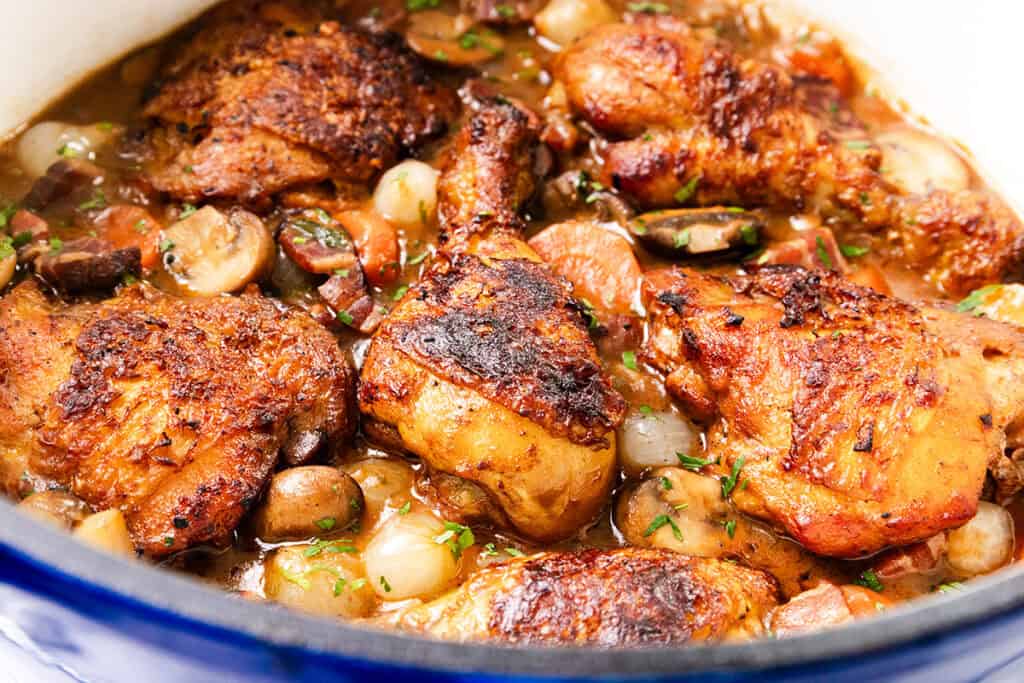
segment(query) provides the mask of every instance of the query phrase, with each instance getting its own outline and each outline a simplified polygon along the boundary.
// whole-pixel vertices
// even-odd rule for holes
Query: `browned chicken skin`
[[[23,471],[65,486],[98,510],[114,507],[124,510],[136,548],[156,557],[229,534],[261,492],[282,451],[349,435],[355,428],[353,373],[332,335],[303,314],[284,311],[257,294],[207,299],[178,299],[138,285],[106,301],[65,306],[49,302],[32,282],[25,282],[0,299],[0,441],[5,489],[14,490]]]
[[[554,74],[565,85],[570,105],[601,133],[623,141],[609,143],[604,152],[603,181],[642,205],[663,207],[677,204],[680,196],[702,205],[725,204],[818,212],[872,231],[888,230],[898,258],[925,272],[942,291],[959,296],[984,284],[1019,276],[1024,264],[1024,226],[996,197],[978,192],[934,190],[926,195],[909,195],[885,179],[879,171],[882,155],[875,145],[849,147],[837,139],[821,116],[802,104],[792,78],[778,66],[741,58],[725,45],[699,38],[678,20],[661,18],[599,27],[573,45],[558,59]]]
[[[1016,440],[1024,397],[1024,334],[1004,324],[933,308],[919,308],[848,283],[834,274],[777,265],[729,280],[680,269],[648,273],[643,287],[652,325],[643,357],[666,376],[666,387],[694,418],[709,423],[708,458],[721,458],[720,475],[739,470],[731,495],[739,510],[771,522],[817,554],[850,558],[928,538],[939,531],[959,526],[974,516],[989,463],[1002,458],[1009,439]]]
[[[530,172],[537,131],[533,118],[513,105],[486,101],[462,133],[440,182],[440,212],[444,245],[437,262],[409,292],[376,333],[361,373],[360,404],[365,415],[396,429],[405,447],[420,456],[432,469],[461,477],[482,486],[506,519],[497,519],[533,539],[548,540],[566,537],[592,518],[605,502],[614,473],[615,428],[623,418],[624,402],[604,377],[584,320],[567,283],[544,265],[520,237],[523,223],[517,211],[534,189]]]
[[[343,183],[365,183],[395,163],[403,153],[442,133],[458,109],[454,92],[430,79],[423,62],[392,34],[372,33],[322,20],[315,3],[243,1],[216,9],[168,70],[167,78],[143,112],[156,123],[149,135],[151,158],[146,166],[151,183],[158,189],[188,202],[217,196],[252,202],[292,186],[331,179]]]
[[[433,602],[401,612],[388,620],[402,627],[450,640],[476,640],[491,639],[520,644],[616,646],[667,644],[745,638],[764,634],[764,619],[778,603],[777,583],[767,574],[728,562],[689,558],[673,552],[630,548],[609,551],[591,550],[579,553],[546,553],[481,570],[459,588]]]

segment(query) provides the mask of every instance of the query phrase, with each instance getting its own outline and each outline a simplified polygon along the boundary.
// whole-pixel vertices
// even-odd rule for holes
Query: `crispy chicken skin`
[[[440,183],[440,211],[444,246],[435,265],[409,291],[375,335],[363,366],[359,396],[362,411],[372,419],[396,429],[405,448],[420,456],[432,470],[462,477],[482,487],[501,510],[499,524],[509,524],[524,535],[541,541],[567,537],[592,518],[605,502],[614,475],[615,428],[623,418],[624,402],[602,374],[598,357],[568,283],[551,271],[521,239],[522,220],[517,211],[534,189],[530,171],[537,127],[532,117],[511,104],[484,103],[461,134]]]
[[[332,335],[305,315],[282,310],[258,294],[205,299],[178,299],[144,286],[133,287],[106,301],[65,306],[51,303],[30,280],[0,299],[0,452],[4,458],[5,488],[16,488],[19,468],[67,487],[97,510],[115,507],[124,510],[136,548],[155,557],[228,535],[260,493],[284,447],[344,437],[355,431],[354,373]]]
[[[146,104],[144,114],[155,122],[149,137],[150,158],[145,167],[153,186],[180,199],[195,201],[216,196],[252,202],[292,186],[331,179],[343,183],[364,184],[423,142],[442,134],[458,109],[454,92],[430,79],[423,62],[394,34],[372,33],[321,20],[312,3],[246,1],[232,3],[213,12],[169,68],[156,96]]]
[[[647,362],[665,375],[667,389],[695,419],[709,423],[707,458],[721,458],[720,475],[739,467],[739,479],[731,495],[739,510],[772,523],[816,554],[851,558],[921,540],[968,521],[975,513],[989,463],[1003,457],[1008,431],[1015,441],[1024,397],[1024,335],[1009,326],[940,309],[913,306],[844,281],[836,274],[775,265],[730,280],[678,269],[651,272],[645,277],[644,294],[650,317],[650,336],[642,354]]]
[[[445,639],[467,641],[488,639],[510,643],[540,645],[640,646],[750,638],[765,633],[764,618],[778,603],[778,586],[769,575],[728,562],[690,558],[668,551],[627,548],[614,550],[590,550],[578,553],[545,553],[480,570],[460,587],[433,602],[398,613],[391,621],[401,627]]]
[[[699,38],[677,19],[660,18],[598,27],[567,50],[557,61],[554,74],[565,86],[570,105],[597,130],[617,140],[604,149],[603,181],[643,206],[674,206],[679,189],[696,182],[695,200],[699,205],[730,204],[824,213],[870,231],[888,230],[896,258],[927,274],[937,287],[951,295],[961,295],[984,284],[1019,276],[1024,265],[1024,226],[996,197],[973,191],[954,193],[937,189],[926,195],[908,195],[879,173],[882,157],[878,147],[847,146],[833,134],[825,117],[804,103],[792,78],[778,66],[739,57],[723,44]]]

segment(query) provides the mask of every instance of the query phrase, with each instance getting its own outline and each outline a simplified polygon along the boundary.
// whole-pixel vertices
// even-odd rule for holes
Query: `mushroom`
[[[952,151],[948,145],[933,137],[909,127],[901,127],[885,132],[877,137],[876,142],[882,149],[884,157],[882,172],[890,180],[912,193],[923,194],[935,189],[957,192],[967,189],[970,183],[970,175],[968,169],[960,157]]]
[[[274,475],[268,487],[265,501],[255,514],[253,521],[257,536],[265,541],[300,540],[326,533],[346,529],[360,519],[364,504],[360,487],[351,476],[335,468],[324,466],[303,466],[284,470]]]
[[[69,293],[97,290],[111,289],[121,283],[126,275],[139,276],[141,269],[141,253],[139,247],[116,248],[108,241],[96,238],[87,237],[77,239],[65,244],[56,239],[51,240],[49,250],[35,258],[34,265],[37,273],[60,290]]]
[[[681,209],[651,212],[637,217],[628,224],[629,231],[649,250],[670,258],[721,253],[739,249],[749,249],[758,246],[764,223],[758,214],[734,207],[709,207],[694,209]]]
[[[261,278],[270,268],[274,255],[274,242],[269,232],[260,219],[247,211],[236,209],[226,212],[207,206],[172,225],[164,231],[160,249],[164,254],[165,267],[182,288],[194,294],[207,296],[236,291],[248,284]]]
[[[492,31],[472,29],[472,20],[465,15],[451,16],[439,11],[430,10],[413,14],[410,18],[406,39],[411,48],[425,58],[435,61],[458,66],[469,66],[488,61],[500,55],[504,50],[504,40]]]

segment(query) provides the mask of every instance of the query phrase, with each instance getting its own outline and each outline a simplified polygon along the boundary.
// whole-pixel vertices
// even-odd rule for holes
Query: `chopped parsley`
[[[580,297],[578,300],[583,308],[582,312],[584,317],[587,319],[588,329],[592,330],[597,329],[600,325],[599,319],[597,318],[593,304],[585,298]]]
[[[49,239],[49,244],[51,253],[58,253],[62,250],[64,245],[62,239],[55,237]]]
[[[692,198],[695,195],[701,176],[695,176],[675,193],[673,197],[676,203],[680,204],[684,204]]]
[[[703,467],[717,463],[717,460],[713,461],[709,459],[704,459],[677,452],[676,456],[679,461],[682,468],[691,471],[696,472],[700,471]]]
[[[166,536],[163,538],[163,542],[166,547],[170,547],[174,545],[175,539],[173,536]]]
[[[745,462],[745,456],[741,456],[734,462],[729,476],[721,479],[721,490],[723,499],[728,498],[736,487],[738,482],[740,472]]]
[[[343,311],[338,311],[336,315],[339,321],[346,325],[351,325],[354,320],[352,316],[347,311],[341,310]]]
[[[840,250],[844,257],[855,258],[863,256],[869,252],[870,248],[854,245],[840,245]]]
[[[869,569],[861,573],[860,577],[854,583],[858,585],[867,588],[876,592],[882,592],[885,588],[877,575],[873,570]]]
[[[828,252],[824,240],[819,236],[815,238],[816,246],[816,253],[819,260],[825,267],[827,269],[831,270],[833,266],[832,260]]]
[[[654,518],[643,534],[644,538],[652,535],[658,530],[664,526],[668,525],[671,529],[674,537],[679,541],[683,541],[682,533],[674,521],[667,514],[661,514]]]
[[[325,552],[332,553],[356,553],[357,549],[352,545],[350,540],[343,539],[337,540],[318,540],[313,542],[302,554],[306,557],[315,557]]]
[[[82,153],[77,148],[65,142],[57,151],[57,154],[63,158],[77,158]]]
[[[662,489],[667,490],[673,490],[673,485],[670,479],[664,476],[659,477]]]
[[[309,579],[305,577],[306,572],[293,572],[284,568],[281,568],[281,574],[285,580],[298,586],[304,591],[309,589],[311,584]]]
[[[4,206],[0,211],[0,228],[5,228],[8,224],[15,213],[17,213],[18,209],[17,204],[11,203]]]
[[[989,285],[973,291],[956,305],[956,310],[962,313],[971,312],[979,306],[985,303],[987,296],[999,290],[1001,285],[996,284],[994,285]],[[980,316],[980,313],[975,314]]]
[[[385,592],[389,594],[392,590],[392,587],[383,575],[379,577],[380,585],[383,587]]]
[[[406,294],[409,289],[409,285],[402,285],[396,289],[392,296],[392,301],[398,301]]]
[[[734,539],[736,528],[736,520],[726,520],[723,524],[725,530],[730,539]]]
[[[148,223],[145,219],[141,219],[134,224],[133,229],[140,234],[144,234],[148,233],[149,229]]]
[[[690,231],[688,228],[676,233],[673,238],[673,245],[675,249],[682,249],[689,245],[690,241]]]
[[[107,205],[107,201],[104,192],[98,189],[94,191],[94,192],[92,197],[88,200],[79,204],[78,208],[83,211],[88,210],[105,208]]]
[[[429,251],[424,251],[419,254],[407,260],[407,265],[417,265],[421,263],[426,259],[429,254]]]
[[[936,587],[936,590],[941,593],[945,593],[961,591],[963,588],[962,583],[955,581],[952,582],[944,583]]]
[[[468,527],[455,522],[445,521],[444,524],[445,531],[433,539],[437,544],[447,545],[453,556],[457,561],[461,556],[463,551],[472,546],[475,542],[475,538],[472,530]]]
[[[184,203],[181,208],[179,215],[179,220],[183,220],[187,218],[196,213],[197,209],[195,206],[189,203]]]
[[[408,501],[400,507],[397,512],[399,516],[403,516],[409,513],[411,509],[411,501]]]
[[[524,557],[525,553],[516,548],[512,547],[506,547],[505,551],[509,556],[514,557]]]
[[[749,246],[756,246],[759,242],[759,235],[756,226],[752,224],[748,224],[740,227],[740,234],[744,243]]]
[[[646,405],[640,405],[637,410],[646,417],[652,416],[654,411],[650,406]]]
[[[852,140],[845,142],[845,147],[852,150],[856,150],[861,151],[870,149],[872,146],[870,142],[865,140]]]
[[[440,0],[406,0],[406,9],[411,12],[423,11],[423,10],[436,8],[440,6]]]
[[[494,557],[499,555],[498,550],[497,552],[494,542],[486,544],[481,552],[482,555],[489,557]]]
[[[319,519],[315,522],[316,526],[323,531],[330,531],[335,527],[337,522],[335,518],[330,516]]]
[[[632,351],[624,351],[622,354],[622,361],[626,368],[634,371],[638,369],[637,366],[636,354]]]
[[[670,12],[670,8],[666,4],[658,2],[632,2],[627,4],[628,10],[632,12],[656,14],[666,14]]]
[[[500,4],[495,6],[495,10],[500,17],[505,18],[511,18],[516,17],[518,13],[515,8],[509,5]]]
[[[24,231],[15,235],[11,239],[11,245],[16,249],[27,244],[32,241],[33,235],[31,231]]]
[[[159,250],[161,253],[165,253],[171,250],[175,247],[175,243],[169,239],[165,238],[159,244]]]

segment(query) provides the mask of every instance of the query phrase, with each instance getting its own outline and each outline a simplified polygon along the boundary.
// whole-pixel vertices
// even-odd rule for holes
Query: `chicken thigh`
[[[40,477],[69,489],[96,509],[119,508],[124,512],[137,549],[156,557],[199,543],[224,539],[258,498],[282,450],[315,448],[355,431],[354,374],[332,334],[304,314],[283,310],[258,294],[204,299],[178,299],[139,284],[104,302],[63,305],[49,301],[30,280],[0,299],[0,451],[5,489],[15,493],[21,477]]]
[[[616,427],[623,418],[624,402],[604,376],[579,305],[572,299],[570,285],[543,263],[522,239],[523,222],[518,210],[533,191],[533,155],[536,144],[536,123],[532,115],[505,101],[485,101],[461,134],[440,181],[439,200],[443,247],[436,262],[409,291],[374,336],[361,373],[360,406],[364,414],[396,431],[404,447],[422,458],[431,469],[468,480],[482,488],[497,505],[497,522],[539,541],[566,537],[592,518],[604,504],[614,476]]]
[[[554,72],[565,88],[570,106],[598,131],[615,139],[603,150],[603,181],[643,206],[666,207],[693,200],[701,205],[728,204],[820,213],[873,232],[888,230],[895,257],[926,273],[940,290],[960,296],[982,285],[1021,275],[1024,264],[1024,226],[995,196],[972,190],[954,192],[938,189],[917,196],[888,181],[881,172],[882,152],[870,139],[858,139],[854,145],[837,137],[823,115],[805,106],[791,77],[778,66],[740,57],[724,44],[699,37],[680,21],[664,17],[602,26],[587,34],[560,56]]]
[[[764,619],[778,603],[777,583],[767,574],[728,562],[689,558],[673,552],[630,548],[607,551],[591,550],[579,553],[545,553],[480,570],[459,588],[432,602],[400,612],[387,620],[403,628],[445,639],[467,641],[488,639],[520,644],[615,646],[667,644],[749,638],[765,633]]]
[[[1017,441],[1024,401],[1024,335],[1015,327],[942,309],[913,306],[846,282],[837,275],[787,266],[766,266],[747,276],[726,279],[681,269],[649,272],[643,291],[650,315],[650,336],[643,353],[647,363],[665,374],[666,387],[693,418],[709,424],[707,454],[723,479],[722,491],[741,511],[774,524],[815,554],[851,558],[918,541],[966,522],[975,514],[989,464],[1001,459],[1010,441]]]
[[[424,64],[396,35],[368,32],[324,20],[329,13],[316,10],[323,3],[241,1],[217,8],[169,67],[155,97],[147,103],[144,114],[156,123],[148,135],[149,158],[145,166],[150,181],[157,189],[189,202],[217,196],[253,202],[292,186],[326,180],[363,184],[392,165],[406,152],[444,132],[457,110],[457,99],[450,89],[432,80]]]

